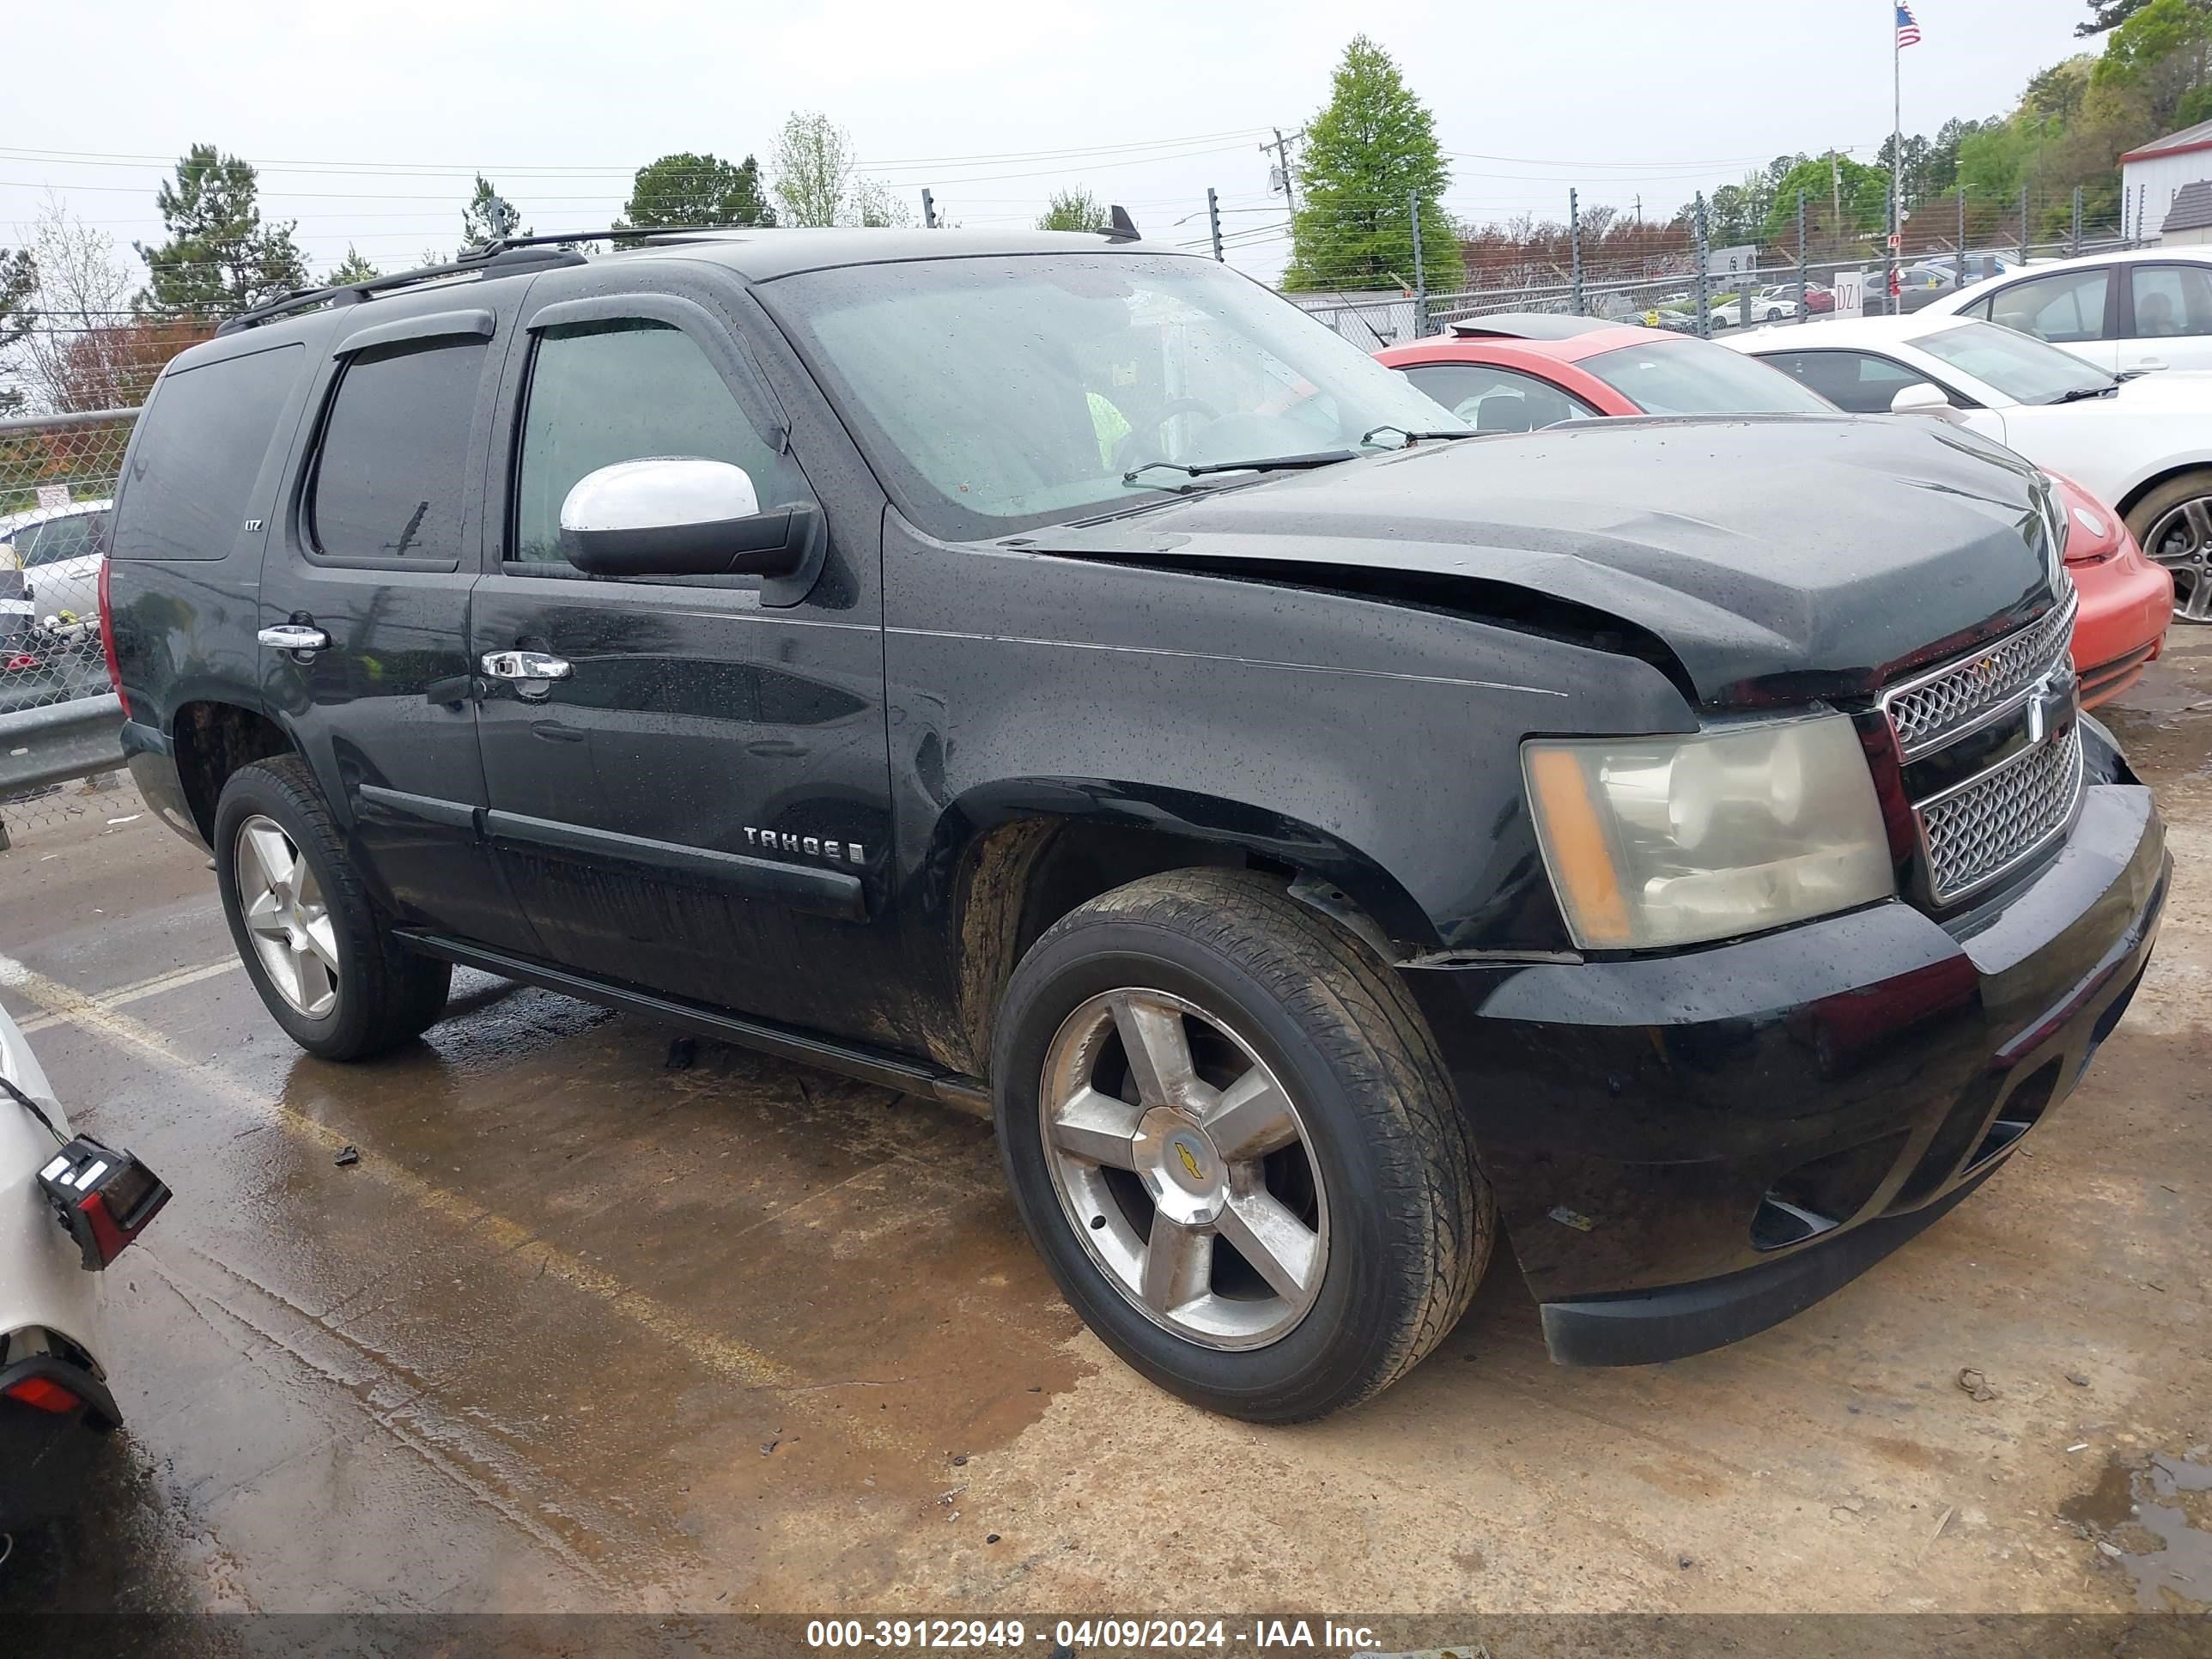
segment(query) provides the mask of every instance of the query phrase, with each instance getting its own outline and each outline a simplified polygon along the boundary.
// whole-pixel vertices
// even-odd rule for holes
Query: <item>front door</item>
[[[818,492],[787,434],[787,418],[714,289],[685,290],[683,274],[655,273],[652,291],[611,292],[606,272],[550,272],[532,287],[524,340],[507,364],[510,451],[493,469],[507,504],[502,556],[478,587],[471,613],[475,653],[535,653],[567,666],[542,679],[488,676],[477,719],[491,808],[485,827],[503,869],[553,959],[598,975],[844,1036],[890,1038],[889,1011],[867,987],[884,981],[893,933],[884,901],[890,817],[878,568],[882,504],[871,485]],[[819,580],[805,592],[786,592],[754,576],[621,579],[586,576],[567,563],[559,548],[559,512],[570,489],[598,467],[654,456],[698,456],[744,467],[763,507],[806,501],[825,509],[830,544]]]
[[[456,309],[447,292],[341,313],[372,319],[340,335],[313,395],[308,443],[289,467],[261,586],[262,682],[270,707],[283,710],[326,796],[350,824],[356,857],[382,903],[402,922],[520,951],[537,944],[475,834],[474,814],[486,800],[477,747],[465,616],[480,568],[477,543],[485,441],[481,416],[495,391],[501,316],[489,308]]]

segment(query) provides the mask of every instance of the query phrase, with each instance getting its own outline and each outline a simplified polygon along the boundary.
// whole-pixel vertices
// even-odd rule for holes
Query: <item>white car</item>
[[[1752,301],[1753,319],[1756,323],[1775,323],[1794,319],[1797,311],[1796,301],[1783,295],[1763,292],[1754,295]],[[1709,307],[1709,314],[1713,328],[1742,326],[1741,296],[1732,296],[1729,301]]]
[[[2153,247],[2092,255],[2009,270],[1929,303],[1922,314],[1973,317],[2033,335],[2111,372],[2155,369],[2212,370],[2212,249]]]
[[[119,1417],[98,1363],[104,1348],[100,1273],[85,1271],[78,1245],[61,1225],[38,1177],[55,1162],[71,1130],[46,1077],[12,1018],[0,1012],[0,1532],[16,1529],[68,1509],[86,1464]],[[26,1097],[52,1127],[15,1097]]]
[[[101,499],[0,516],[0,632],[21,636],[53,617],[62,630],[90,626],[96,618],[99,564],[104,554],[112,500]]]
[[[2212,374],[2173,372],[2118,378],[2056,347],[1989,322],[1923,312],[1913,315],[1832,320],[1814,328],[1765,329],[1731,337],[1724,344],[1765,361],[1850,413],[1942,417],[1994,438],[2043,467],[2065,475],[2119,510],[2146,553],[2174,575],[2176,616],[2212,622]]]

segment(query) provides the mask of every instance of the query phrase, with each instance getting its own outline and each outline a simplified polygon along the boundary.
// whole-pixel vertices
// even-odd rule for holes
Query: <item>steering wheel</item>
[[[1157,440],[1168,422],[1182,415],[1195,414],[1213,421],[1220,418],[1218,409],[1201,399],[1188,396],[1171,398],[1152,416],[1149,426],[1135,426],[1115,445],[1114,465],[1124,471],[1144,460],[1163,459],[1154,454],[1138,454],[1137,448],[1139,439],[1148,438]]]

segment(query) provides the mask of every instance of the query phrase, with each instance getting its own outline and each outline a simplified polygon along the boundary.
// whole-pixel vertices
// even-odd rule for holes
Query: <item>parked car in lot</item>
[[[112,501],[103,499],[0,516],[0,625],[15,641],[27,639],[50,617],[61,627],[95,615],[98,572]]]
[[[1727,346],[1771,363],[1847,411],[1933,416],[1997,440],[2042,466],[2066,475],[2118,509],[2144,552],[2172,574],[2174,615],[2197,623],[2212,618],[2212,376],[2177,373],[2121,379],[2019,331],[1966,317],[1832,320],[1813,334],[1768,330],[1732,339]]]
[[[2104,370],[2121,373],[2146,369],[2212,370],[2212,249],[2150,247],[2103,253],[2006,270],[1930,303],[1929,312],[1989,321],[2041,338]]]
[[[1835,407],[1799,380],[1712,343],[1654,331],[1548,316],[1506,314],[1456,324],[1453,333],[1375,354],[1480,430],[1524,430],[1592,416],[1818,413]],[[2107,701],[2133,684],[2161,649],[2172,605],[2172,579],[2147,559],[2118,514],[2072,480],[2054,475],[2067,522],[2066,563],[2080,597],[2072,652],[2085,708]]]
[[[939,1098],[991,1103],[1015,1206],[1063,1292],[1115,1352],[1185,1398],[1259,1421],[1313,1417],[1368,1396],[1417,1362],[1458,1320],[1504,1228],[1561,1361],[1648,1362],[1736,1340],[1822,1297],[1964,1199],[2073,1088],[2145,969],[2169,879],[2159,816],[2106,733],[2076,710],[2057,499],[2017,456],[1950,427],[1815,416],[1607,422],[1485,437],[1310,318],[1213,261],[1109,236],[854,230],[672,236],[603,258],[532,243],[250,313],[167,367],[130,446],[103,606],[134,775],[167,821],[207,846],[244,967],[273,1018],[311,1054],[349,1060],[403,1045],[439,1018],[458,962]]]
[[[81,1486],[121,1416],[106,1383],[101,1357],[107,1352],[99,1273],[88,1271],[85,1249],[58,1219],[58,1206],[40,1179],[81,1174],[89,1165],[70,1163],[61,1149],[74,1143],[65,1114],[21,1032],[3,1009],[0,1011],[0,1534],[52,1518],[76,1507]],[[131,1221],[131,1208],[111,1190],[93,1197],[110,1237],[118,1237],[114,1218]],[[103,1168],[87,1184],[105,1189]],[[149,1212],[130,1230],[133,1237],[152,1218]],[[118,1197],[112,1218],[106,1206],[111,1196]],[[141,1206],[152,1194],[135,1187]]]

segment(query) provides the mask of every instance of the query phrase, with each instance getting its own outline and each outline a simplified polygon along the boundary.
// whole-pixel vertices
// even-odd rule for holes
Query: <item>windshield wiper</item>
[[[1396,425],[1386,423],[1371,428],[1358,441],[1364,445],[1371,443],[1380,433],[1398,433],[1404,441],[1402,447],[1421,441],[1459,439],[1480,435],[1474,428],[1426,430],[1410,430]]]
[[[2112,397],[2117,393],[2119,384],[2116,383],[2103,386],[2070,388],[2050,401],[2055,404],[2064,404],[2089,398]]]
[[[1176,471],[1192,477],[1228,471],[1313,469],[1356,459],[1355,452],[1346,448],[1273,457],[1211,463],[1190,464],[1163,459],[1148,460],[1132,468],[1121,475],[1124,484],[1133,484],[1145,471],[1162,469]]]

